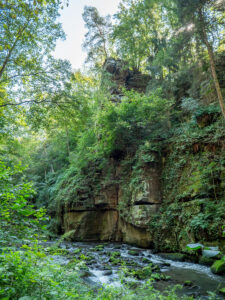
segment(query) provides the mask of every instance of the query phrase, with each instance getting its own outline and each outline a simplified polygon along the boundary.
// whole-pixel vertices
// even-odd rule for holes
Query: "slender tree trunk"
[[[203,41],[205,44],[206,45],[209,57],[211,70],[214,83],[216,90],[219,103],[224,119],[225,117],[225,106],[221,90],[219,82],[216,71],[214,55],[212,46],[209,41],[208,38],[207,33],[205,29],[205,24],[203,14],[201,9],[200,8],[199,13],[200,20],[202,24],[202,33]]]
[[[225,118],[225,105],[224,103],[222,94],[220,86],[217,75],[215,66],[215,62],[211,45],[208,43],[207,47],[210,59],[210,62],[211,70],[214,82],[217,93],[217,95],[221,110],[224,118]]]

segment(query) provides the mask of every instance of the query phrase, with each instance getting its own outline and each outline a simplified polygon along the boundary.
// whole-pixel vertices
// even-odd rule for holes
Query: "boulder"
[[[220,251],[212,250],[203,250],[202,252],[202,256],[208,258],[220,259],[221,257],[221,253]]]
[[[198,243],[194,243],[192,244],[188,244],[186,247],[185,252],[190,253],[188,254],[197,255],[195,256],[201,255],[202,251],[202,250],[204,247],[202,244]]]
[[[139,270],[137,270],[133,273],[135,273],[134,276],[141,280],[145,279],[150,278],[152,274],[152,270],[151,266],[147,266]]]
[[[225,274],[225,256],[223,259],[215,261],[213,265],[211,267],[211,271],[215,274],[216,274],[220,275]]]
[[[139,256],[139,252],[134,250],[130,250],[129,249],[128,254],[134,256]]]
[[[108,276],[112,275],[112,270],[107,270],[103,272],[104,277],[105,276]]]
[[[201,258],[200,256],[199,263],[200,264],[207,266],[212,266],[215,261],[213,258],[209,258],[205,257],[202,256]]]
[[[185,261],[185,257],[186,257],[184,254],[180,253],[160,253],[160,256],[165,259],[176,261]]]

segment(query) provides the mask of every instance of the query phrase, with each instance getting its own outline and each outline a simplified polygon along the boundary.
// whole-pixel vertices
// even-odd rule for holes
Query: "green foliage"
[[[137,69],[146,68],[147,62],[153,61],[156,57],[160,55],[162,49],[166,44],[166,35],[168,34],[168,30],[166,27],[166,18],[163,23],[161,18],[162,14],[163,1],[145,1],[145,2],[125,0],[120,2],[119,10],[115,16],[116,18],[116,23],[113,29],[112,35],[119,57],[128,62],[131,67]],[[151,65],[151,70],[153,75],[160,76],[162,72],[161,64]]]
[[[1,10],[0,25],[2,29],[0,33],[0,85],[7,83],[8,91],[12,98],[8,101],[3,103],[2,105],[36,101],[38,103],[49,100],[49,95],[61,90],[70,73],[70,67],[67,62],[60,60],[55,60],[51,54],[55,47],[57,39],[65,37],[61,25],[56,20],[59,15],[59,10],[62,3],[62,0],[42,1],[34,1],[34,2],[22,0],[8,2],[3,0],[1,3]],[[60,79],[60,84],[55,80],[56,78]]]
[[[52,263],[50,259],[46,257],[42,250],[37,247],[32,248],[26,247],[25,251],[20,251],[5,253],[1,254],[0,259],[1,263],[0,274],[0,294],[1,298],[8,299],[33,299],[72,299],[76,298],[81,299],[92,299],[91,295],[93,294],[91,290],[84,285],[81,281],[76,270],[70,270],[59,266]]]
[[[195,111],[193,120],[185,123],[182,127],[175,130],[174,135],[171,139],[170,153],[166,158],[166,162],[164,166],[162,175],[163,199],[164,204],[161,210],[161,214],[155,216],[152,220],[150,226],[154,236],[156,247],[162,248],[169,247],[168,251],[174,251],[182,248],[185,242],[211,240],[216,240],[222,238],[222,226],[224,223],[224,215],[225,211],[224,202],[224,156],[221,144],[220,145],[221,138],[224,134],[223,120],[217,118],[216,121],[212,118],[210,120],[211,124],[205,124],[204,127],[198,125],[197,121],[197,117],[202,116],[210,116],[209,110],[214,117],[216,107],[200,108]],[[168,232],[166,228],[174,233],[169,242],[162,245],[162,232],[165,232],[165,238]]]
[[[39,227],[39,222],[46,219],[45,216],[45,210],[41,208],[37,210],[35,209],[34,205],[30,204],[29,202],[34,191],[30,182],[26,182],[22,176],[22,172],[24,169],[19,165],[12,168],[8,167],[1,160],[0,165],[0,198],[1,202],[0,211],[0,223],[1,227],[0,238],[0,243],[2,247],[6,246],[13,245],[17,243],[21,244],[21,240],[25,235],[27,239],[33,236]],[[18,177],[22,177],[19,181]]]
[[[54,211],[57,207],[56,202],[61,203],[81,205],[87,207],[92,207],[93,203],[93,196],[97,195],[102,185],[106,184],[108,179],[111,181],[111,177],[112,171],[108,159],[111,157],[117,160],[121,160],[128,154],[133,154],[137,151],[136,157],[137,163],[136,171],[140,170],[142,165],[154,160],[154,154],[149,155],[148,150],[159,151],[160,146],[155,143],[149,144],[148,140],[153,141],[157,139],[164,139],[168,134],[168,124],[169,112],[172,102],[162,98],[159,91],[147,96],[133,92],[124,91],[124,96],[121,102],[116,104],[104,99],[104,105],[98,106],[99,97],[96,91],[92,109],[97,109],[96,113],[92,115],[86,120],[87,124],[76,133],[76,143],[70,142],[69,162],[60,163],[59,158],[65,156],[66,145],[63,141],[66,137],[61,135],[62,141],[61,145],[57,145],[58,135],[56,137],[56,144],[54,145],[54,141],[51,137],[51,147],[56,147],[56,153],[51,154],[51,148],[44,147],[44,152],[41,147],[40,152],[42,159],[32,168],[39,172],[43,172],[39,181],[43,182],[43,176],[47,171],[48,176],[45,175],[46,186],[35,185],[39,188],[39,195],[42,203],[47,202],[50,209]],[[103,170],[109,170],[104,172],[105,178],[103,183],[101,178]],[[61,148],[64,144],[64,150]],[[55,156],[57,160],[55,165]]]
[[[215,103],[215,93],[209,74],[209,62],[202,33],[206,32],[218,62],[219,79],[223,84],[223,42],[224,10],[215,6],[213,1],[156,1],[122,0],[115,18],[116,22],[112,25],[109,18],[102,18],[94,7],[86,7],[83,16],[88,30],[84,44],[91,62],[96,67],[94,75],[86,76],[78,72],[71,75],[69,63],[51,57],[57,39],[64,37],[60,24],[56,22],[62,0],[13,1],[0,1],[0,36],[0,153],[4,158],[0,165],[0,238],[1,242],[0,269],[0,297],[5,299],[103,299],[181,299],[174,291],[161,293],[154,290],[151,281],[164,278],[154,273],[151,280],[134,290],[129,289],[129,283],[123,278],[121,288],[105,287],[99,290],[88,287],[79,279],[78,272],[89,259],[77,250],[77,257],[66,267],[54,265],[34,241],[37,235],[41,236],[42,221],[46,221],[44,205],[53,218],[50,225],[57,233],[61,230],[58,216],[67,210],[78,206],[87,209],[93,208],[95,199],[110,184],[118,185],[122,194],[119,206],[120,216],[127,218],[136,196],[145,192],[147,171],[153,167],[162,170],[163,205],[160,212],[152,215],[149,227],[154,239],[155,248],[168,251],[180,250],[184,243],[196,240],[217,240],[224,235],[225,160],[223,148],[224,122],[220,117],[218,107]],[[102,66],[109,56],[120,58],[134,70],[139,69],[151,75],[147,94],[124,90],[114,98],[109,92],[111,87],[118,88],[119,82],[112,82],[113,78],[103,75]],[[45,252],[55,255],[67,255],[67,251],[54,247]],[[115,251],[110,258],[115,265],[126,264]],[[29,109],[21,108],[16,104],[27,101],[33,104]],[[151,275],[152,269],[148,268],[139,273],[139,278]],[[27,170],[16,164],[20,160],[30,165]],[[73,230],[57,241],[73,238]],[[121,70],[125,77],[124,81],[129,80],[130,70]],[[203,23],[199,13],[199,4],[203,10]],[[34,187],[23,175],[34,182]]]
[[[98,119],[99,135],[101,136],[100,145],[107,154],[109,154],[117,151],[123,153],[134,153],[139,145],[145,140],[153,140],[163,138],[167,135],[168,127],[169,110],[173,102],[161,97],[160,91],[157,91],[148,96],[131,91],[128,92],[124,91],[124,96],[121,102],[116,105],[110,102],[105,109],[99,112]]]

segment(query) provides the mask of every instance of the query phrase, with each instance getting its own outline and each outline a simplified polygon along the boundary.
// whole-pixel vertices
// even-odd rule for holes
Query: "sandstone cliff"
[[[133,244],[143,247],[153,247],[157,250],[171,251],[182,250],[188,242],[205,241],[222,245],[224,241],[223,230],[225,223],[225,134],[223,130],[217,131],[220,125],[217,121],[219,113],[212,111],[202,111],[196,118],[196,124],[194,128],[191,122],[183,132],[179,127],[179,138],[162,141],[155,141],[147,143],[145,152],[138,155],[146,157],[140,165],[135,151],[126,154],[119,151],[111,155],[104,167],[99,168],[97,163],[90,165],[85,171],[84,187],[76,191],[69,201],[60,203],[58,209],[61,231],[66,232],[74,229],[73,239],[87,241],[119,241]],[[111,80],[115,84],[111,91],[112,96],[121,96],[122,88],[133,89],[140,92],[144,92],[151,77],[134,70],[129,70],[123,62],[110,59],[105,62],[104,68],[110,75]]]

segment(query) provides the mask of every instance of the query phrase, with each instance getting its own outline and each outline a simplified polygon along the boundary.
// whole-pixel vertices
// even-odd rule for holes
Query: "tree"
[[[111,30],[111,26],[110,17],[108,16],[104,18],[100,16],[98,10],[94,7],[89,6],[85,6],[83,16],[84,22],[85,20],[85,25],[88,31],[85,35],[85,41],[83,44],[84,49],[88,52],[87,58],[87,62],[91,62],[97,65],[102,66],[104,61],[109,57],[110,53],[109,44],[110,40],[109,39],[109,35]]]
[[[225,106],[220,85],[216,71],[216,67],[214,55],[214,49],[219,46],[219,42],[223,37],[222,29],[224,28],[225,23],[224,19],[225,13],[225,8],[222,7],[220,1],[204,0],[187,0],[176,0],[177,6],[177,12],[180,18],[180,20],[185,26],[190,29],[198,40],[199,38],[205,47],[206,47],[210,63],[211,71],[213,80],[217,94],[218,100],[222,113],[225,119]]]
[[[136,69],[145,68],[157,56],[161,49],[165,47],[166,39],[168,36],[168,26],[166,26],[166,21],[162,22],[162,8],[163,2],[157,0],[151,1],[123,0],[120,5],[118,13],[115,15],[116,21],[116,25],[114,26],[112,35],[116,46],[118,56],[130,63],[130,66]],[[159,65],[159,73],[163,73]]]
[[[70,73],[70,68],[69,64],[60,60],[56,60],[50,55],[54,49],[57,39],[65,37],[61,25],[56,21],[59,14],[59,10],[62,4],[62,0],[51,0],[47,1],[41,0],[34,1],[28,0],[0,0],[0,85],[5,85],[13,101],[1,103],[2,106],[27,102],[31,101],[46,101],[50,93],[60,90]]]

